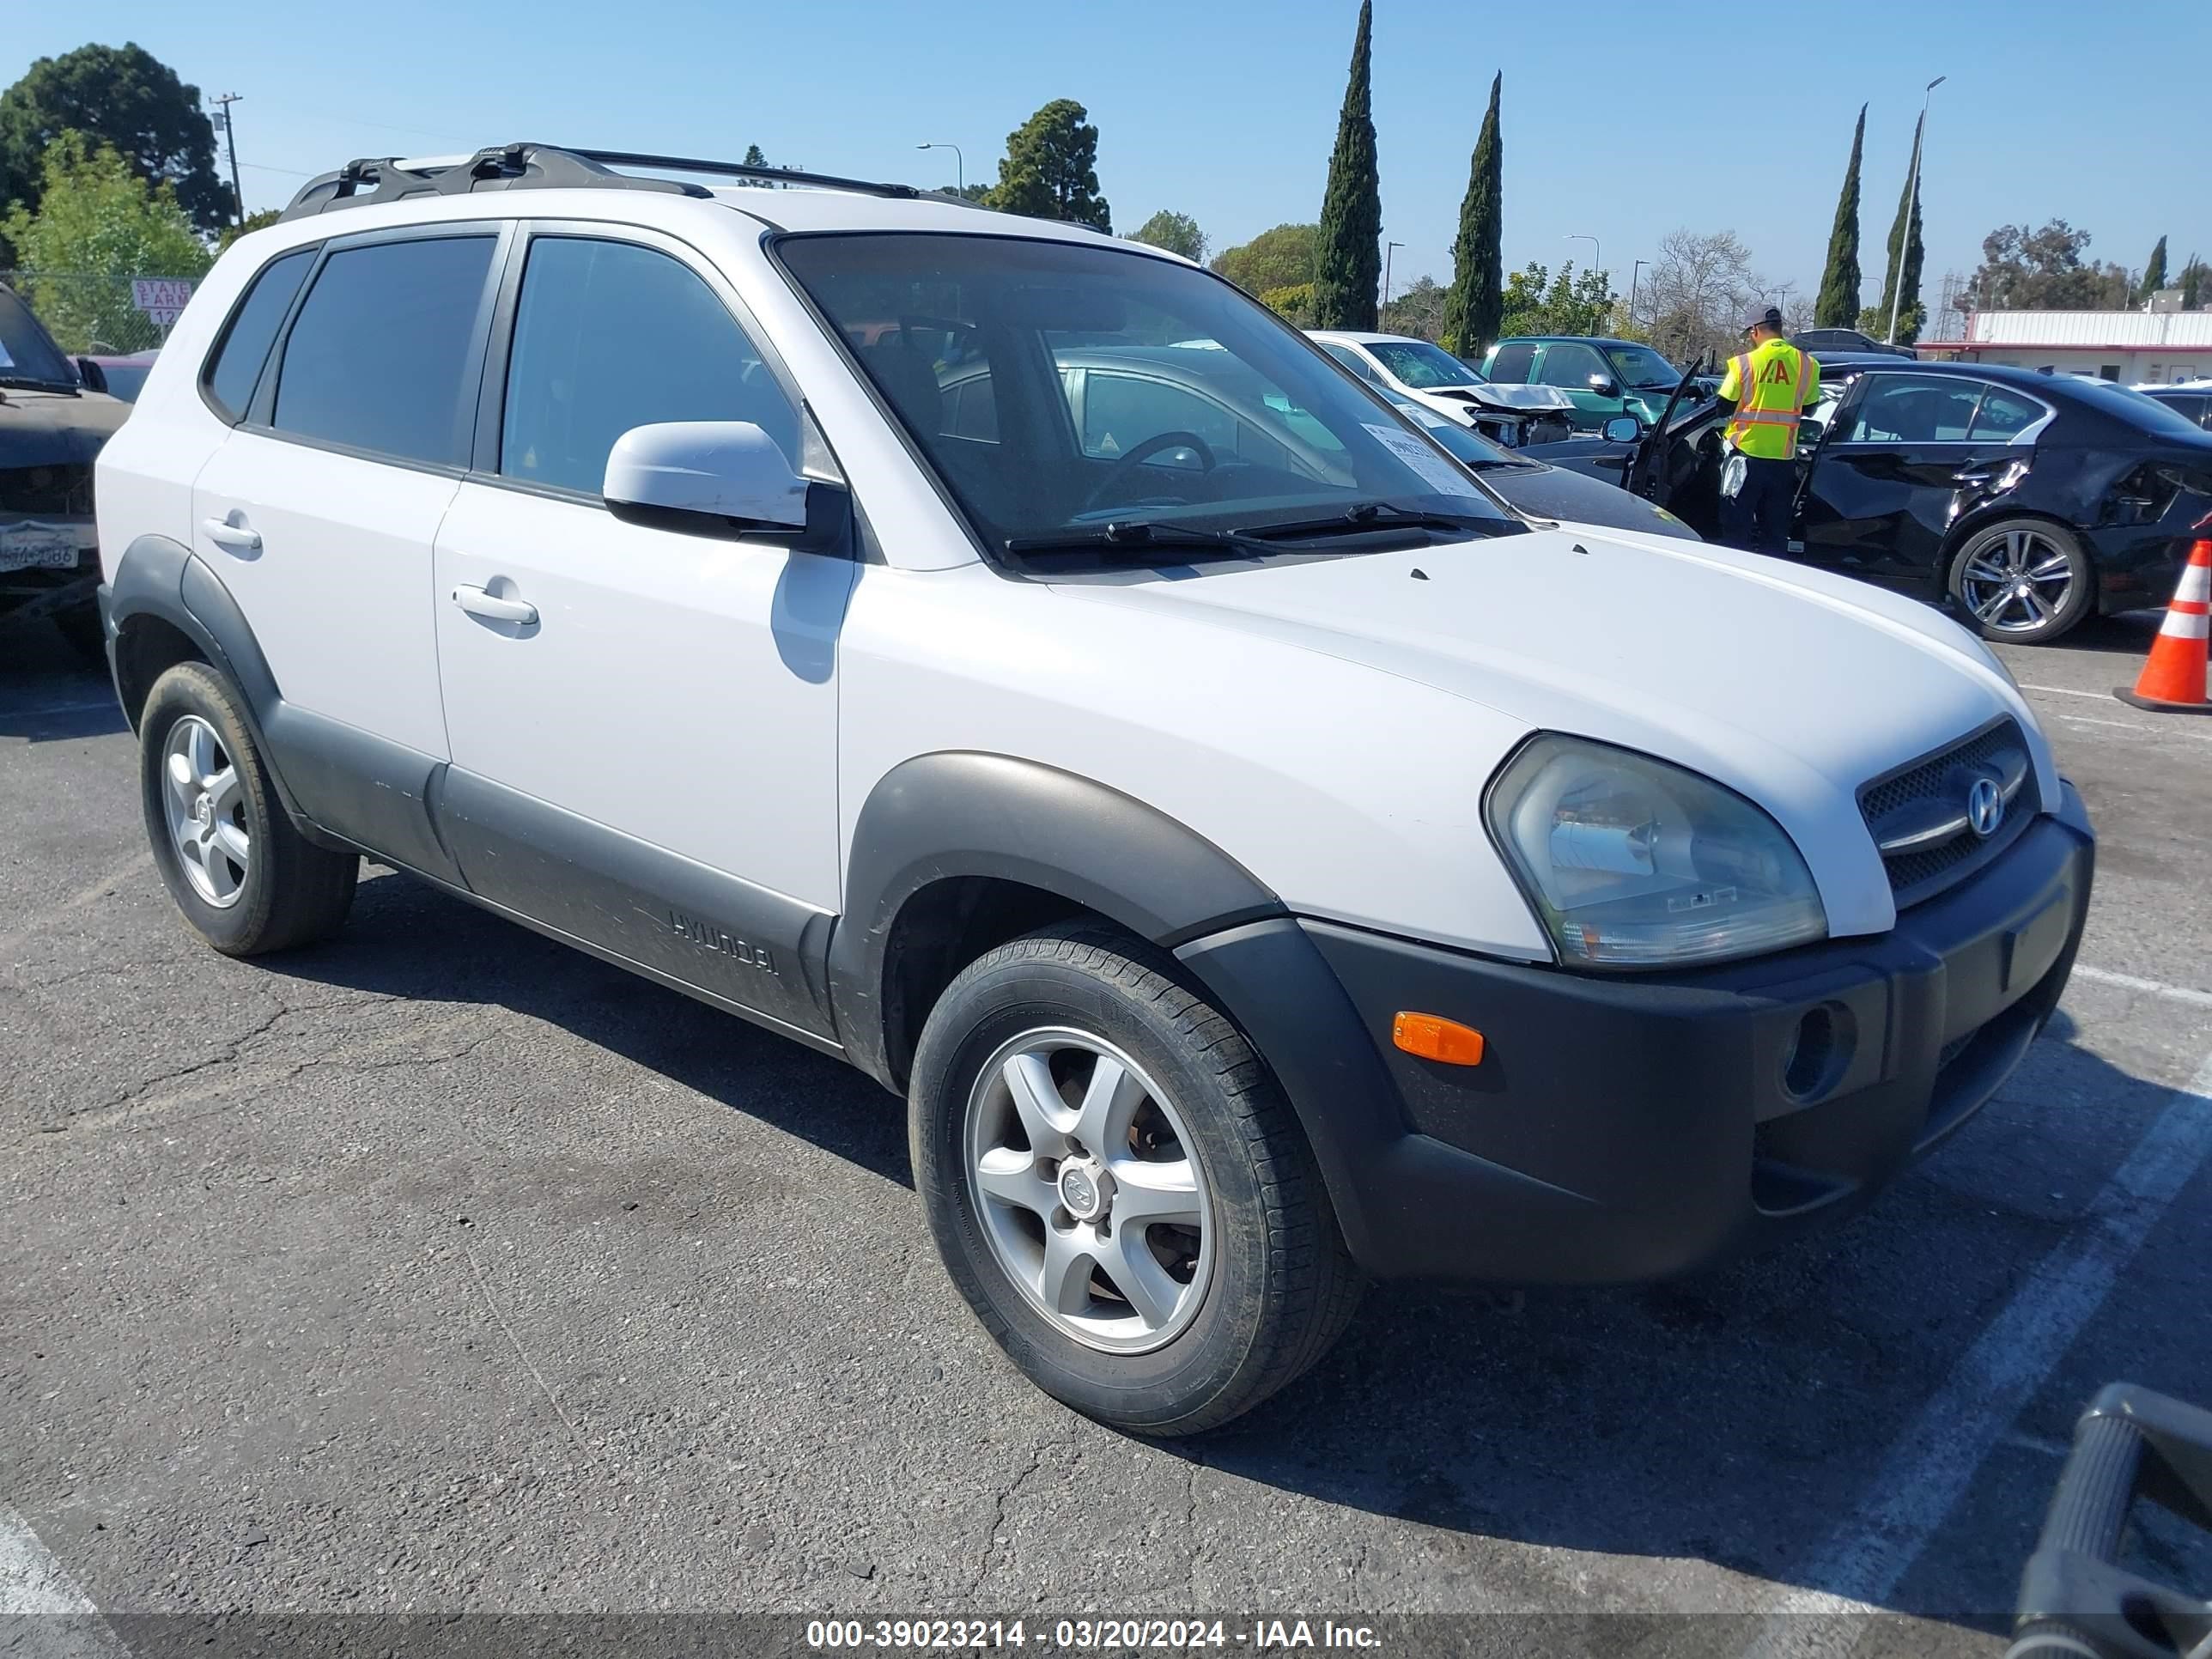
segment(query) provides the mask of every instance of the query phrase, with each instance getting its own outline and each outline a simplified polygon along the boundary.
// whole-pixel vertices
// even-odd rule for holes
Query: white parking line
[[[2175,1091],[2120,1167],[2090,1203],[2083,1218],[2032,1271],[1882,1459],[1858,1510],[1835,1532],[1803,1576],[1814,1587],[1784,1595],[1745,1655],[1747,1659],[1844,1655],[1863,1632],[1863,1614],[1887,1600],[1963,1496],[1989,1452],[2000,1442],[2107,1297],[2118,1277],[2212,1150],[2212,1054],[2185,1085]]]
[[[9,1649],[33,1659],[115,1659],[126,1651],[62,1564],[49,1552],[21,1516],[0,1502],[0,1616],[35,1616],[39,1622],[10,1635],[27,1638],[21,1646]]]
[[[2112,701],[2112,694],[2108,691],[2102,692],[2085,690],[2019,683],[2019,689],[2025,692],[2035,692],[2096,699],[2101,701]]]
[[[2077,963],[2073,970],[2074,976],[2094,982],[2157,996],[2198,1006],[2212,1008],[2212,993],[2166,983],[2118,972]]]

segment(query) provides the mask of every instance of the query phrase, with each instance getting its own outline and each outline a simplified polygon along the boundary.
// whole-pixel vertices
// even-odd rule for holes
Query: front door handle
[[[241,553],[258,553],[262,548],[262,538],[259,533],[241,522],[233,522],[230,519],[210,517],[203,520],[203,529],[211,541],[228,550]]]
[[[498,597],[477,586],[459,585],[453,590],[452,598],[459,607],[470,614],[488,619],[527,626],[538,623],[538,611],[535,606],[526,602]]]

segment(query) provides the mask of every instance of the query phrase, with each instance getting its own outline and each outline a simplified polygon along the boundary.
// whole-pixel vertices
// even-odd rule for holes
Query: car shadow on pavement
[[[370,864],[343,933],[328,944],[271,960],[292,977],[413,1000],[494,1004],[552,1025],[718,1102],[799,1137],[901,1186],[911,1187],[903,1111],[898,1101],[857,1070],[792,1041],[493,915],[407,876]]]

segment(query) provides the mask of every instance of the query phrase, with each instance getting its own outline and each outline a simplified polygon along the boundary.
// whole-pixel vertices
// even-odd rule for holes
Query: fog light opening
[[[1832,1090],[1848,1065],[1853,1042],[1848,1010],[1834,1004],[1822,1004],[1802,1014],[1782,1060],[1782,1080],[1784,1091],[1795,1101],[1808,1102]]]

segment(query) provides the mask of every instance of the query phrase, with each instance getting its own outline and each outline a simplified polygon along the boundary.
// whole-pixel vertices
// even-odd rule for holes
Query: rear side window
[[[1534,359],[1535,349],[1533,344],[1502,344],[1496,349],[1487,372],[1491,380],[1511,383],[1527,383]]]
[[[686,421],[745,421],[757,423],[797,466],[798,415],[747,335],[702,278],[671,256],[638,245],[586,238],[538,237],[531,244],[517,308],[505,399],[499,470],[504,477],[599,495],[609,452],[620,434],[641,424]]]
[[[2008,440],[2024,430],[2047,412],[2039,401],[1992,385],[1985,390],[1968,436],[1975,441]]]
[[[465,415],[474,411],[473,387],[465,399],[462,389],[495,240],[488,235],[377,243],[331,253],[314,283],[287,338],[278,379],[272,424],[281,431],[419,462],[459,465],[466,457]]]
[[[289,253],[269,264],[256,276],[235,312],[209,367],[205,385],[208,394],[233,423],[244,416],[280,325],[312,264],[315,250],[308,247]]]

